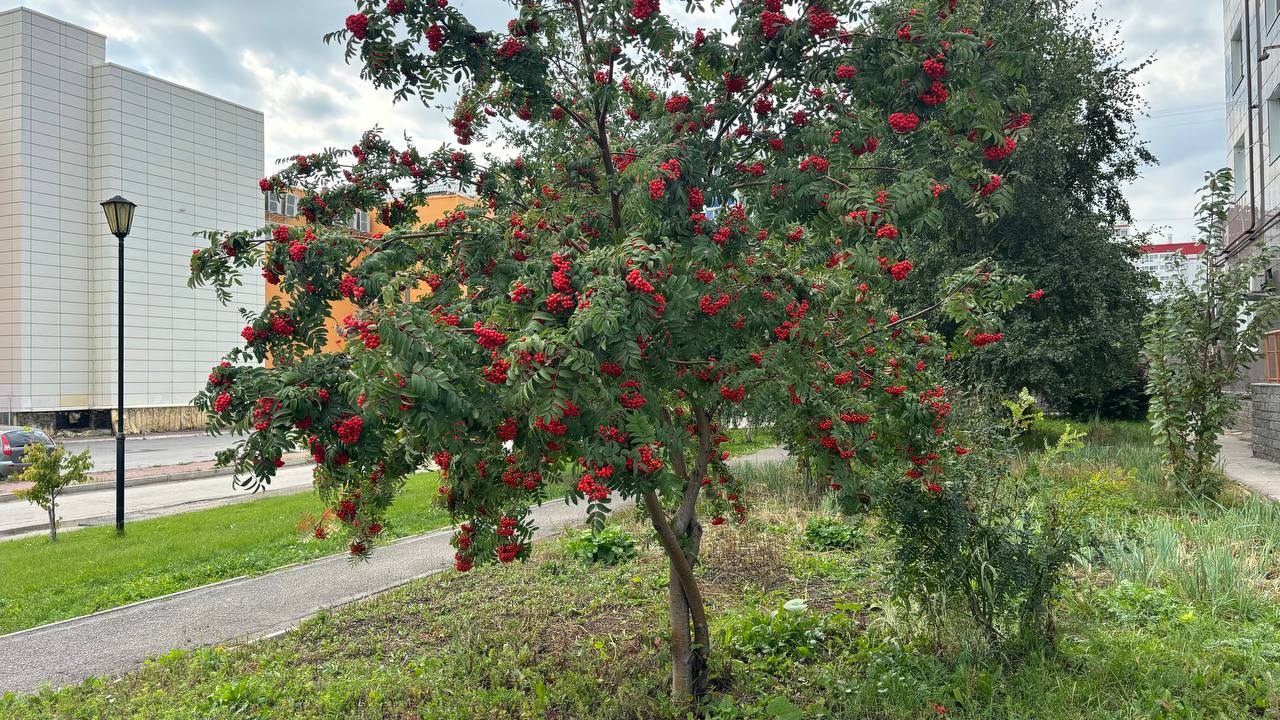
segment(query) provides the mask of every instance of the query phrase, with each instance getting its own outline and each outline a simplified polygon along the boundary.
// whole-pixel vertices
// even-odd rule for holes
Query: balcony
[[[1247,198],[1243,198],[1228,210],[1226,226],[1226,243],[1225,247],[1234,250],[1238,239],[1249,229],[1251,220],[1251,205],[1247,203]]]

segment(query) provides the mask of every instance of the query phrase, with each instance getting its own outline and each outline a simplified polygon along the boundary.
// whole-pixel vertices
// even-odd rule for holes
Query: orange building
[[[475,198],[450,188],[442,188],[437,192],[430,193],[425,204],[418,208],[418,216],[421,224],[425,225],[441,219],[460,205],[469,205],[476,202]],[[299,227],[305,224],[305,220],[298,212],[297,195],[290,194],[265,193],[265,219],[268,224],[280,224]],[[330,352],[343,350],[344,339],[337,331],[342,319],[356,310],[354,304],[342,298],[332,304],[330,331],[324,350]],[[352,219],[348,226],[353,234],[370,237],[374,234],[389,231],[388,227],[379,221],[376,213],[369,212]],[[268,302],[274,297],[287,298],[278,286],[268,283],[265,289],[265,298]]]

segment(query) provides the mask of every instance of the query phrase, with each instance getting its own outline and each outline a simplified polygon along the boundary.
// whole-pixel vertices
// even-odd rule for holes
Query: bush
[[[595,563],[607,565],[616,565],[637,557],[638,553],[634,537],[629,533],[616,526],[610,526],[598,531],[588,531],[566,534],[565,546],[567,553],[585,563]]]
[[[862,538],[860,530],[836,518],[827,516],[815,516],[809,520],[804,531],[804,545],[809,549],[822,551],[829,550],[851,550],[861,544]]]
[[[892,526],[896,548],[896,591],[899,597],[922,606],[935,627],[941,627],[944,609],[956,600],[966,608],[987,642],[994,646],[1013,636],[1032,644],[1053,643],[1056,635],[1051,613],[1066,566],[1085,541],[1087,530],[1083,520],[1095,494],[1087,491],[1054,497],[1041,471],[1065,454],[1079,449],[1084,434],[1067,425],[1054,444],[1045,441],[1043,453],[1019,453],[1020,436],[1044,417],[1025,388],[1017,400],[1004,402],[1008,413],[1001,419],[973,407],[960,408],[952,421],[968,439],[966,459],[951,475],[950,490],[925,503],[898,483],[888,496],[885,511],[897,521]]]

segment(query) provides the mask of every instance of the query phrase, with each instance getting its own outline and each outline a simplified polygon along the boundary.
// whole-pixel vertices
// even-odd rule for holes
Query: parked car
[[[56,446],[46,433],[38,429],[26,427],[0,426],[0,477],[6,478],[21,473],[28,465],[21,462],[27,446],[33,443],[41,443],[51,450]]]

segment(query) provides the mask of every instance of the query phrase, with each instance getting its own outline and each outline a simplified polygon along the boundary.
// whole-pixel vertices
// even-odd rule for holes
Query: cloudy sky
[[[321,35],[339,27],[354,5],[350,0],[216,0],[23,0],[28,7],[106,34],[108,60],[259,109],[266,113],[266,169],[274,167],[274,159],[297,152],[351,144],[362,131],[378,123],[396,137],[407,131],[426,146],[451,138],[444,115],[415,101],[396,105],[359,78],[357,69],[344,64],[341,47],[323,45]],[[1100,0],[1096,6],[1101,15],[1122,21],[1129,57],[1135,62],[1154,55],[1156,62],[1142,74],[1150,115],[1141,126],[1160,162],[1128,190],[1138,228],[1169,226],[1168,236],[1179,241],[1190,239],[1194,195],[1203,171],[1226,163],[1222,13],[1218,0]],[[455,0],[456,4],[485,7],[496,25],[507,17],[498,0]],[[664,9],[671,13],[684,3],[664,0]],[[1082,9],[1093,9],[1093,0],[1083,0]]]

